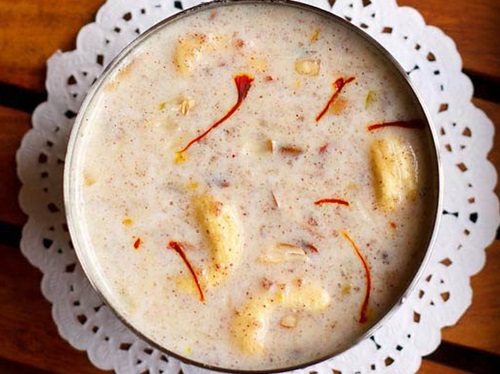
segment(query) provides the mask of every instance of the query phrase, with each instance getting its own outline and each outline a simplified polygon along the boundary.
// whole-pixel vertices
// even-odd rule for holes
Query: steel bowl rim
[[[442,167],[440,157],[437,134],[432,122],[430,113],[419,93],[398,61],[375,39],[365,32],[344,19],[330,12],[311,5],[290,0],[213,0],[181,11],[166,18],[149,28],[130,43],[110,62],[90,89],[81,105],[72,128],[68,144],[64,169],[63,188],[64,204],[69,231],[77,257],[88,280],[94,290],[124,325],[140,338],[167,356],[175,358],[184,363],[204,369],[227,373],[264,374],[304,369],[330,359],[347,351],[371,336],[386,323],[400,308],[405,301],[414,290],[421,279],[432,254],[435,244],[440,222],[443,200],[443,194]],[[434,221],[429,227],[430,236],[427,241],[426,249],[419,265],[401,295],[382,317],[347,347],[333,352],[323,357],[292,366],[270,369],[248,370],[234,369],[215,366],[194,360],[169,350],[159,344],[134,327],[128,320],[117,311],[109,300],[105,297],[93,276],[92,264],[87,262],[86,250],[78,242],[81,238],[79,226],[76,222],[74,209],[79,205],[74,201],[72,179],[76,145],[85,117],[92,101],[105,81],[119,64],[144,41],[169,24],[196,13],[209,9],[240,4],[256,5],[263,4],[285,6],[315,13],[327,18],[357,35],[377,50],[398,73],[408,88],[426,121],[426,127],[430,134],[432,156],[434,169],[433,174],[435,178],[435,209],[433,217]]]

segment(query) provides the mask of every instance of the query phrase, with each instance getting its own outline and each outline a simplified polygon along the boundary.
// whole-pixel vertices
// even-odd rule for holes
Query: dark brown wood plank
[[[44,91],[45,71],[45,65],[47,58],[59,49],[66,50],[74,49],[76,35],[82,26],[93,21],[97,10],[105,2],[101,0],[60,0],[56,1],[48,0],[20,0],[16,1],[6,0],[0,0],[0,44],[1,48],[0,59],[0,81],[11,83],[39,91]]]
[[[29,366],[22,363],[15,362],[1,358],[0,359],[0,373],[7,374],[48,374],[51,372],[44,370],[40,369]]]
[[[464,374],[469,373],[468,371],[464,371],[437,363],[431,361],[426,359],[424,359],[420,368],[418,372],[418,374]]]
[[[437,0],[398,0],[399,4],[413,7],[420,11],[428,24],[439,27],[454,39],[463,58],[464,65],[467,69],[494,77],[500,78],[500,44],[496,41],[500,32],[500,25],[498,21],[500,16],[500,2],[496,0],[478,0],[474,1],[464,0],[447,1]]]
[[[479,374],[489,374],[497,371],[500,366],[500,356],[498,355],[482,351],[474,348],[466,347],[456,344],[443,341],[439,347],[433,353],[425,358],[436,363],[461,370],[470,371]]]
[[[21,363],[36,368],[56,373],[75,373],[90,374],[103,373],[91,364],[84,352],[77,351],[59,336],[51,315],[51,306],[41,295],[40,288],[41,274],[27,262],[18,249],[0,246],[0,257],[2,261],[0,276],[0,344],[0,358],[17,363]]]
[[[17,198],[19,191],[20,183],[17,177],[16,170],[15,154],[20,144],[23,135],[30,127],[30,115],[25,113],[0,106],[0,203],[0,221],[20,225],[24,223],[26,219],[19,207]]]

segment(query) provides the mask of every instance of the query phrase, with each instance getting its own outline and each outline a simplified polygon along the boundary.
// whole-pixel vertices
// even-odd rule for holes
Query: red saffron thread
[[[134,243],[133,246],[135,250],[139,249],[139,248],[141,244],[141,239],[139,238],[137,238]]]
[[[186,151],[194,144],[202,139],[226,120],[237,111],[243,101],[246,97],[254,79],[248,75],[244,74],[234,76],[234,81],[237,89],[238,95],[237,101],[233,106],[223,117],[218,120],[207,129],[201,134],[192,140],[181,150],[177,153],[182,153]]]
[[[371,289],[371,276],[369,267],[365,258],[361,252],[359,248],[354,241],[346,231],[341,232],[344,237],[351,245],[356,254],[360,260],[363,266],[365,271],[366,283],[366,290],[364,300],[360,312],[359,322],[364,324],[367,320],[367,312],[369,300]]]
[[[325,199],[321,199],[314,202],[315,205],[320,205],[329,203],[330,204],[336,204],[349,206],[349,202],[345,200],[336,198],[323,198]]]
[[[341,92],[344,86],[349,83],[353,81],[356,77],[350,77],[346,79],[345,80],[343,77],[339,78],[333,83],[334,91],[331,97],[328,101],[325,106],[322,110],[316,117],[316,121],[318,122],[325,115],[329,108],[333,103]]]
[[[204,294],[199,282],[198,278],[192,266],[185,253],[183,246],[179,243],[175,241],[170,241],[168,244],[168,248],[172,249],[172,250],[176,251],[183,261],[190,272],[192,276],[199,293],[199,297],[202,302],[205,300]]]
[[[420,120],[411,120],[407,121],[397,121],[380,123],[372,124],[367,127],[368,131],[375,131],[375,130],[387,127],[398,127],[412,129],[416,129],[423,128],[424,126],[424,122]]]

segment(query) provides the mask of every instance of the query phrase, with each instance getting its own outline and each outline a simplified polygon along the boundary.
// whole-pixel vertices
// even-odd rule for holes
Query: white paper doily
[[[452,40],[437,28],[426,25],[420,14],[412,8],[398,7],[394,0],[337,0],[332,8],[326,0],[304,0],[304,2],[329,10],[345,18],[374,37],[391,52],[408,72],[428,107],[438,131],[444,176],[444,211],[434,253],[424,276],[416,290],[387,324],[368,339],[342,355],[309,368],[306,372],[331,373],[333,369],[343,373],[411,373],[418,370],[422,357],[436,349],[440,342],[440,328],[455,324],[471,303],[472,293],[469,278],[483,267],[485,260],[484,249],[493,239],[500,220],[498,200],[493,191],[496,181],[495,168],[485,157],[492,146],[494,129],[490,120],[471,103],[473,88],[469,79],[461,73],[461,59]],[[181,368],[186,374],[204,372],[163,355],[139,339],[121,323],[92,290],[77,261],[65,223],[62,194],[62,175],[67,142],[74,118],[88,89],[103,69],[121,49],[139,34],[160,20],[184,8],[199,4],[200,0],[108,0],[99,10],[95,22],[82,28],[78,35],[76,51],[58,52],[49,59],[46,85],[48,93],[48,101],[40,105],[33,114],[33,129],[27,133],[17,154],[18,174],[23,184],[20,195],[20,205],[29,218],[23,230],[21,249],[30,262],[44,273],[41,288],[44,295],[52,304],[52,314],[60,334],[77,349],[86,350],[91,361],[97,367],[123,373],[177,373]]]

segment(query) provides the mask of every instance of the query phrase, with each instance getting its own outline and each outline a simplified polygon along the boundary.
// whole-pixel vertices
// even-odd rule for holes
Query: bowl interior
[[[392,304],[387,309],[383,316],[367,325],[366,331],[342,349],[330,352],[326,355],[288,367],[274,367],[266,368],[265,372],[278,372],[306,367],[332,357],[353,346],[358,342],[368,337],[390,317],[413,289],[421,274],[429,256],[437,227],[441,203],[440,186],[440,167],[435,134],[430,122],[430,118],[404,70],[387,51],[369,36],[343,19],[325,11],[303,4],[290,1],[253,1],[242,0],[206,3],[184,11],[162,21],[141,35],[121,52],[109,65],[87,95],[78,115],[69,141],[64,176],[64,199],[69,229],[78,258],[91,284],[101,297],[124,323],[140,337],[160,350],[187,363],[213,370],[232,372],[234,368],[219,367],[196,361],[178,352],[170,351],[132,323],[127,315],[121,311],[113,291],[97,265],[99,261],[93,249],[84,221],[84,214],[82,210],[83,200],[81,193],[81,186],[77,183],[84,156],[82,152],[86,136],[91,130],[92,111],[97,99],[102,93],[106,84],[116,75],[118,70],[150,39],[173,24],[197,13],[238,5],[272,4],[272,6],[293,8],[327,18],[333,23],[347,30],[355,40],[361,40],[374,49],[385,63],[391,66],[392,71],[406,88],[420,117],[425,123],[424,133],[429,145],[426,156],[430,177],[430,191],[431,195],[427,231],[422,233],[423,243],[422,250],[414,257],[415,265],[408,276],[408,283],[401,286],[401,291]],[[263,372],[263,370],[238,370],[238,372]]]

